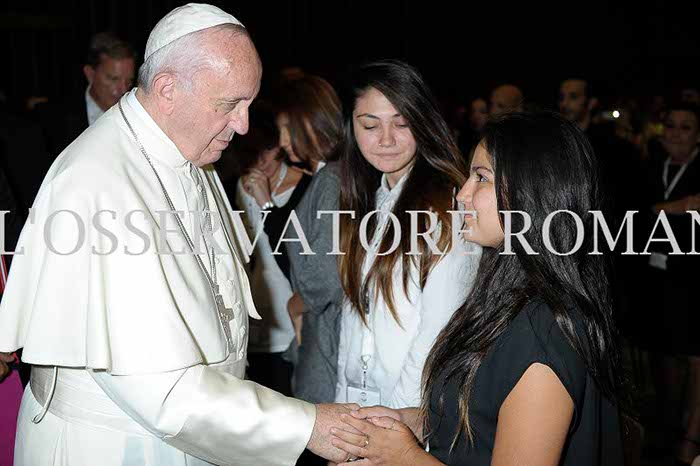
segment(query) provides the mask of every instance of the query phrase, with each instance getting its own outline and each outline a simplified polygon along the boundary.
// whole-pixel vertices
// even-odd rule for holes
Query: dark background
[[[546,105],[554,104],[560,80],[568,76],[583,76],[595,82],[597,93],[611,102],[619,97],[664,94],[684,86],[700,86],[698,69],[698,16],[689,9],[690,2],[664,1],[609,3],[566,1],[551,4],[534,1],[512,4],[494,0],[463,2],[434,1],[282,0],[210,1],[236,16],[250,31],[262,58],[267,79],[283,66],[297,65],[336,81],[352,64],[375,58],[401,58],[419,67],[442,101],[459,102],[478,94],[486,94],[495,85],[510,81],[524,88],[526,99]],[[27,96],[61,96],[83,93],[86,85],[81,71],[90,35],[107,29],[131,42],[141,55],[150,30],[165,13],[186,2],[174,0],[89,0],[39,1],[26,0],[0,3],[0,49],[4,71],[0,75],[0,88],[11,102],[22,102]]]

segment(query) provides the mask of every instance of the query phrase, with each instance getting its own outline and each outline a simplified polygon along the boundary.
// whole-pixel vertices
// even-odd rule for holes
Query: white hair
[[[215,56],[206,45],[206,37],[213,32],[223,30],[229,30],[235,33],[247,33],[246,29],[240,25],[230,24],[224,24],[188,34],[166,45],[152,54],[141,66],[138,73],[138,85],[145,93],[150,93],[154,80],[159,73],[169,73],[176,76],[180,84],[188,93],[194,89],[194,76],[196,72],[206,68],[225,73],[230,63],[221,57]]]

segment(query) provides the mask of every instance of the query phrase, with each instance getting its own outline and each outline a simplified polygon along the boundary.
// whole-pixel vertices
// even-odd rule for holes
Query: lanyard
[[[699,150],[700,149],[696,148],[691,155],[688,161],[683,164],[670,183],[670,185],[668,181],[668,174],[671,158],[667,158],[664,164],[663,174],[664,194],[664,199],[667,200],[674,189],[680,180],[682,176],[686,170],[689,164],[693,162],[697,155]]]
[[[362,363],[362,388],[367,388],[367,373],[369,368],[369,364],[374,354],[375,349],[374,346],[374,338],[373,333],[370,327],[370,321],[371,313],[369,309],[369,291],[365,289],[364,296],[366,313],[365,317],[367,325],[362,325],[362,337],[361,354],[360,358]]]

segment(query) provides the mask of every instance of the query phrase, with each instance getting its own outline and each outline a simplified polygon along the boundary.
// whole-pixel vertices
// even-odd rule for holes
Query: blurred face
[[[176,90],[176,98],[172,115],[173,129],[171,137],[185,157],[197,166],[201,166],[212,163],[219,159],[223,150],[227,147],[235,133],[244,134],[248,132],[248,108],[259,91],[262,69],[257,53],[250,39],[244,35],[232,35],[228,30],[212,35],[211,40],[217,45],[208,51],[218,63],[216,69],[208,68],[195,72],[193,89],[189,91],[180,86]]]
[[[663,146],[672,158],[683,160],[691,155],[698,142],[698,137],[700,133],[699,123],[696,117],[693,113],[686,111],[670,111],[664,123],[665,127],[662,142]]]
[[[135,73],[135,64],[133,58],[115,59],[103,54],[101,57],[100,62],[95,68],[87,64],[84,68],[84,73],[90,85],[90,94],[100,108],[105,111],[117,103],[120,98],[132,87]]]
[[[279,153],[279,148],[277,147],[272,149],[263,151],[260,156],[255,166],[255,167],[263,172],[269,180],[273,177],[280,167],[282,160],[278,157]]]
[[[578,122],[583,121],[588,115],[588,100],[586,97],[586,83],[578,79],[570,79],[562,83],[559,89],[559,110],[564,117],[569,121]]]
[[[504,113],[522,110],[522,92],[516,86],[510,85],[503,85],[495,88],[490,97],[490,107],[489,109],[490,115],[497,116]]]
[[[589,102],[586,93],[586,83],[582,80],[566,80],[560,85],[559,102],[559,109],[562,115],[570,121],[579,123],[584,121],[588,117],[589,107]]]
[[[499,218],[495,189],[493,168],[490,161],[490,157],[483,145],[479,144],[475,150],[470,169],[470,177],[457,195],[457,200],[463,203],[465,210],[476,212],[476,217],[470,214],[465,215],[466,226],[472,230],[467,239],[484,247],[497,247],[502,243],[504,235]]]
[[[281,113],[277,115],[276,121],[280,137],[279,142],[279,146],[284,149],[291,161],[295,163],[299,163],[303,161],[294,151],[291,138],[291,134],[289,128],[289,119],[287,113]]]
[[[690,102],[696,104],[700,104],[700,90],[693,88],[686,88],[681,91],[681,96],[682,100],[686,102]]]
[[[376,169],[387,175],[389,185],[393,187],[410,169],[415,159],[416,153],[416,142],[406,121],[386,97],[374,88],[370,88],[356,100],[353,115],[353,125],[354,135],[360,150],[365,159]]]
[[[479,98],[472,101],[470,107],[470,113],[469,118],[471,126],[477,131],[481,131],[486,124],[488,117],[488,109],[486,101],[483,99]]]

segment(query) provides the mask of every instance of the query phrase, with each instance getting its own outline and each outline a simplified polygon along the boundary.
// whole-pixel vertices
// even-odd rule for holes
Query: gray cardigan
[[[337,377],[338,349],[342,303],[344,296],[338,273],[337,256],[328,254],[332,249],[332,216],[327,214],[318,219],[317,212],[324,210],[338,210],[340,189],[339,166],[337,162],[331,162],[317,173],[296,209],[300,225],[309,244],[315,255],[301,255],[302,245],[296,241],[286,243],[291,269],[291,280],[294,291],[300,294],[306,306],[302,330],[302,345],[297,348],[295,339],[286,354],[295,362],[293,385],[294,396],[313,403],[334,402]],[[285,237],[292,237],[295,229],[290,227]]]

